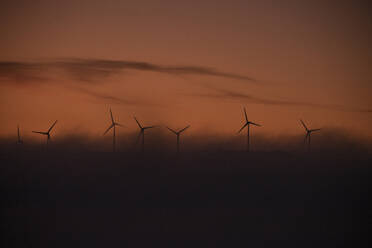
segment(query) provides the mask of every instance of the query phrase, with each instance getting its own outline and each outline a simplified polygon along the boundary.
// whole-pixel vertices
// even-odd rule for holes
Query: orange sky
[[[370,47],[372,22],[367,1],[302,1],[205,1],[201,3],[186,1],[3,1],[0,13],[0,137],[15,133],[17,123],[21,125],[23,132],[47,129],[55,119],[59,120],[55,133],[60,135],[79,130],[101,135],[109,124],[109,106],[118,120],[131,130],[137,128],[133,118],[134,114],[146,124],[166,124],[175,128],[191,124],[190,132],[208,129],[215,132],[228,133],[236,132],[243,122],[242,106],[247,107],[248,117],[265,127],[254,131],[263,134],[292,133],[304,132],[297,119],[302,118],[312,127],[336,127],[351,130],[368,137],[372,137],[372,101],[370,95],[372,91],[372,73],[370,69],[372,54]],[[97,60],[111,61],[127,61],[131,66],[116,68],[97,65]],[[145,69],[133,66],[133,62],[143,62],[154,67]],[[18,62],[17,66],[9,66],[8,62]],[[76,70],[76,61],[83,61]]]

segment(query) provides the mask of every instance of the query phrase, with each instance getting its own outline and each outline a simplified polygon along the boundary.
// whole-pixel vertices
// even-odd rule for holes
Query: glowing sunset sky
[[[237,132],[243,122],[242,106],[246,107],[250,119],[265,126],[254,132],[267,134],[303,132],[298,120],[302,118],[312,127],[339,127],[372,137],[372,104],[371,37],[372,23],[368,1],[165,1],[65,1],[50,0],[46,1],[2,1],[0,11],[0,137],[14,134],[18,123],[24,132],[47,129],[55,119],[59,120],[56,134],[61,135],[77,130],[101,135],[109,123],[109,106],[117,119],[131,130],[137,128],[133,118],[134,114],[146,124],[166,124],[175,128],[191,124],[190,133],[209,127],[210,131],[225,133]]]

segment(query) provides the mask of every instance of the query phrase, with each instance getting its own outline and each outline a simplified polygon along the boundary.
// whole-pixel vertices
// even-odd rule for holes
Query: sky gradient
[[[283,133],[294,134],[304,132],[299,120],[303,119],[311,128],[341,128],[372,139],[372,94],[371,50],[372,38],[371,4],[366,1],[205,1],[199,2],[173,1],[2,1],[0,11],[0,137],[16,134],[16,125],[20,125],[24,133],[29,133],[33,130],[45,130],[58,118],[55,134],[61,136],[74,132],[84,132],[100,136],[110,123],[109,112],[110,106],[117,120],[127,126],[127,130],[136,130],[137,126],[133,119],[134,114],[147,125],[160,124],[177,129],[191,124],[190,132],[219,132],[223,134],[235,134],[243,123],[243,105],[247,110],[249,119],[264,126],[253,131],[266,135]]]

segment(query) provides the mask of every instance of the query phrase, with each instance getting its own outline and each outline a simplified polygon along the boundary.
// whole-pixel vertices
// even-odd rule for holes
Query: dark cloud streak
[[[161,105],[156,103],[138,100],[133,100],[121,97],[115,96],[102,92],[98,90],[91,90],[86,88],[80,87],[67,87],[72,90],[83,94],[89,97],[91,97],[104,102],[108,104],[114,104],[132,106],[143,106],[160,107],[164,107]]]
[[[132,101],[122,98],[121,98],[107,94],[95,91],[89,90],[85,88],[81,88],[75,87],[73,89],[79,92],[84,94],[98,99],[103,100],[109,103],[117,104],[130,105],[138,105],[141,103]]]
[[[43,72],[46,69],[44,64],[38,63],[16,62],[4,61],[0,61],[0,83],[3,79],[4,82],[10,81],[15,82],[18,84],[26,84],[32,82],[32,83],[37,82],[43,81],[46,79]]]
[[[174,75],[214,76],[252,82],[258,82],[254,78],[242,75],[220,71],[212,68],[199,66],[166,66],[145,62],[118,60],[88,59],[71,58],[69,59],[62,59],[52,60],[45,62],[20,62],[0,61],[0,79],[3,78],[13,81],[27,83],[27,81],[32,82],[39,81],[46,78],[49,70],[55,69],[64,71],[69,76],[76,80],[88,82],[93,82],[96,80],[106,78],[114,74],[127,70],[136,70],[141,71],[156,72]]]
[[[334,104],[320,104],[308,102],[300,101],[283,100],[279,100],[264,98],[259,97],[248,94],[225,89],[217,88],[208,86],[208,88],[213,89],[219,93],[206,94],[208,93],[202,94],[190,94],[195,96],[211,98],[224,99],[237,99],[249,101],[249,103],[258,104],[268,105],[285,106],[297,106],[319,108],[350,112],[371,113],[372,109],[368,109],[356,108],[345,106]]]

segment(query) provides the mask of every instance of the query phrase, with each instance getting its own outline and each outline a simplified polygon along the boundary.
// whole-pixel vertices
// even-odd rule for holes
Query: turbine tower
[[[20,133],[19,125],[17,125],[17,132],[18,136],[17,143],[18,145],[23,144],[23,141],[21,140]]]
[[[103,135],[105,135],[109,130],[113,128],[113,152],[117,151],[116,150],[116,126],[124,127],[122,125],[114,121],[113,115],[110,107],[111,124],[108,128],[104,133]]]
[[[138,136],[137,141],[138,143],[138,139],[139,139],[141,135],[142,137],[142,146],[141,151],[144,152],[144,137],[145,131],[146,129],[150,129],[155,127],[157,126],[147,126],[143,127],[136,118],[134,115],[134,118],[138,125],[140,129],[140,132]]]
[[[312,132],[322,130],[320,129],[308,129],[304,122],[300,119],[300,121],[305,129],[306,133],[304,141],[305,143],[307,139],[308,141],[308,151],[310,151],[310,140],[311,134]]]
[[[47,136],[46,145],[48,148],[48,144],[50,139],[50,133],[53,128],[57,122],[57,119],[53,124],[48,130],[47,132],[33,131],[31,132],[40,134],[45,135]]]
[[[190,127],[190,125],[186,126],[186,127],[182,129],[177,132],[174,130],[168,127],[166,128],[169,130],[174,133],[177,137],[177,152],[179,152],[179,142],[180,134],[184,131]]]
[[[249,152],[250,148],[250,144],[249,140],[250,136],[250,126],[251,124],[256,126],[260,126],[261,128],[261,125],[250,121],[248,120],[245,107],[244,107],[245,123],[242,127],[238,132],[239,134],[246,126],[247,128],[247,152]]]

